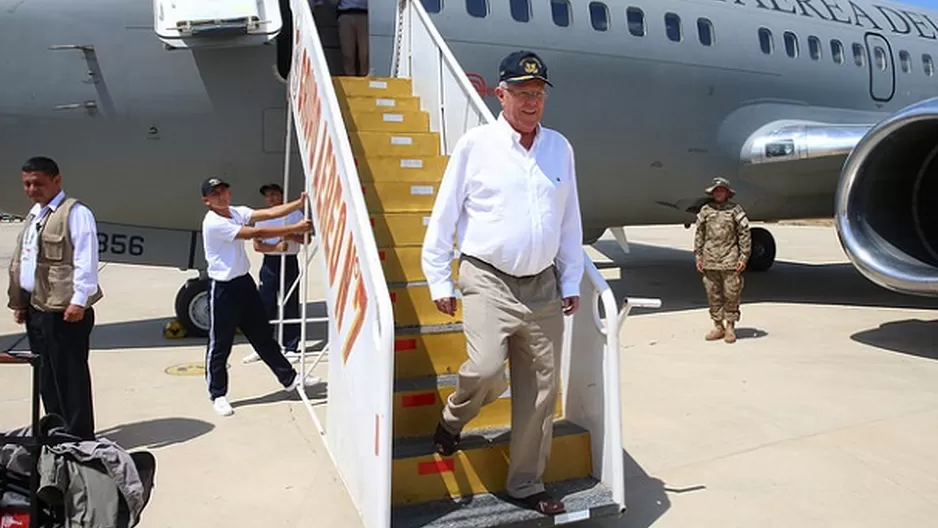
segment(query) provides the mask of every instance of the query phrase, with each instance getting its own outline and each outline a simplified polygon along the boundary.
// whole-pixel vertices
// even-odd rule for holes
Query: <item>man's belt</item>
[[[497,267],[486,261],[477,257],[463,253],[460,257],[474,262],[480,264],[508,277],[521,280],[524,279],[531,279],[536,277],[548,270],[554,267],[553,263],[539,272],[531,275],[519,276],[508,273],[503,271]]]

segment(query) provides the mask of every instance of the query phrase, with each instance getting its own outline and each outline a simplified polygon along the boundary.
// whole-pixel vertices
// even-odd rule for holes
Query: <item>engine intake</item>
[[[835,223],[840,242],[851,262],[869,280],[887,289],[906,294],[925,296],[938,296],[938,97],[905,108],[870,129],[852,151],[846,160],[838,187],[835,208]]]

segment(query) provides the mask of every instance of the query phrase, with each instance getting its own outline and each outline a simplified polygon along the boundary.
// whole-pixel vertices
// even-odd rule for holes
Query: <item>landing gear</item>
[[[209,301],[209,282],[207,278],[200,277],[190,279],[183,285],[177,294],[175,301],[175,307],[176,317],[178,321],[186,331],[186,335],[190,337],[207,337],[210,326]]]
[[[768,230],[760,227],[754,227],[750,229],[752,245],[751,254],[747,269],[756,272],[768,270],[774,263],[776,252],[776,247],[774,238]]]

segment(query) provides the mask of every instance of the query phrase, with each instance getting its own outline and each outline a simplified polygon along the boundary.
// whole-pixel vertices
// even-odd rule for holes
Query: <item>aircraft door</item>
[[[873,100],[884,102],[891,100],[895,92],[895,67],[891,47],[888,41],[881,35],[874,33],[867,33],[865,38],[870,79],[870,93]]]

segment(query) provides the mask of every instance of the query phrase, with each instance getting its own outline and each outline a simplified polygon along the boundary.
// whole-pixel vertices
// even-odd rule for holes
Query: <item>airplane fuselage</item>
[[[547,61],[555,88],[548,99],[545,124],[565,134],[575,147],[584,225],[589,238],[609,226],[692,222],[691,206],[712,176],[728,176],[754,221],[830,215],[843,157],[751,166],[740,162],[743,142],[759,128],[778,119],[850,124],[876,122],[906,105],[938,93],[938,76],[923,73],[923,53],[937,56],[938,12],[893,3],[837,0],[606,0],[606,24],[590,19],[601,11],[581,2],[570,2],[566,27],[555,22],[557,0],[510,3],[530,6],[528,22],[514,20],[508,3],[478,2],[492,7],[482,18],[467,12],[467,2],[449,2],[433,13],[434,0],[426,0],[432,19],[481,93],[491,93],[499,60],[514,48],[534,49]],[[0,46],[8,51],[0,61],[6,81],[0,95],[0,164],[8,173],[0,182],[0,210],[22,215],[30,205],[19,186],[18,166],[31,155],[49,155],[61,163],[66,190],[92,206],[106,236],[123,233],[120,255],[105,242],[101,258],[197,268],[194,244],[204,210],[196,188],[208,174],[232,181],[236,201],[260,205],[259,184],[282,179],[286,128],[285,87],[273,74],[278,44],[207,50],[167,50],[154,33],[151,0],[78,2],[0,0]],[[378,75],[387,74],[393,39],[395,1],[371,6],[373,61]],[[149,256],[127,255],[127,237],[146,232]],[[884,38],[889,57],[887,70],[877,69],[870,45]],[[760,27],[772,32],[772,52],[766,55],[760,45]],[[303,179],[293,156],[291,193],[296,194]],[[702,44],[698,20],[710,21],[710,46]],[[786,30],[797,36],[797,57],[787,55]],[[843,63],[833,61],[831,39],[843,44]],[[812,59],[808,36],[819,38],[821,56]],[[634,16],[630,32],[628,7],[642,11],[641,32]],[[911,73],[901,70],[900,51],[910,53]],[[861,65],[855,63],[853,44],[863,45]],[[497,101],[488,94],[484,100],[497,112]]]

